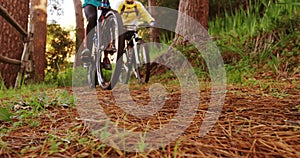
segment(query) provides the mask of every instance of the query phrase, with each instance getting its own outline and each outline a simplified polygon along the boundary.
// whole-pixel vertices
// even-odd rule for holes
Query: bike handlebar
[[[124,28],[125,30],[134,31],[144,28],[150,28],[152,27],[148,24],[140,24],[138,25],[124,25]]]

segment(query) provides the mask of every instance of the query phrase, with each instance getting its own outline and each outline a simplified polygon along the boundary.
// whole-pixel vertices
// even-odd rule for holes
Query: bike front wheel
[[[150,76],[150,62],[149,47],[142,41],[141,40],[137,46],[138,54],[138,55],[135,59],[134,68],[135,74],[140,84],[141,83],[148,83]]]
[[[120,15],[115,11],[111,10],[107,12],[98,29],[100,34],[99,33],[100,41],[100,47],[99,51],[96,56],[96,65],[97,79],[99,84],[101,88],[109,90],[113,88],[116,84],[121,71],[122,60],[118,60],[121,58],[124,48],[123,24]]]
[[[95,67],[93,62],[89,63],[86,65],[87,70],[87,74],[88,84],[89,88],[95,88],[97,82],[96,81],[96,74]]]
[[[131,58],[133,57],[131,57],[133,53],[133,49],[132,48],[128,48],[126,49],[125,50],[125,51],[122,56],[122,61],[123,59],[121,70],[119,77],[119,82],[125,84],[127,84],[130,78],[130,75],[132,67],[132,63]]]

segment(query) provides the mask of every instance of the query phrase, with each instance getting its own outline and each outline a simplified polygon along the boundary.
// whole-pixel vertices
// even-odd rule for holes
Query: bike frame
[[[128,34],[130,35],[126,40],[125,39],[126,43],[125,53],[127,53],[128,59],[131,66],[129,68],[131,71],[132,69],[135,76],[139,81],[140,82],[142,82],[142,80],[136,69],[139,67],[134,67],[143,63],[140,62],[140,53],[138,50],[139,46],[139,41],[143,43],[141,38],[139,38],[138,33],[141,28],[147,28],[150,26],[148,25],[125,25],[124,27],[127,32],[131,32]],[[141,61],[147,61],[147,57],[143,55],[143,60]],[[130,51],[128,50],[132,49],[132,54],[129,54]],[[132,43],[132,45],[129,44]],[[132,35],[131,33],[132,31]]]
[[[131,31],[135,33],[132,36],[130,40],[125,40],[127,41],[127,45],[126,49],[128,49],[128,45],[132,40],[133,44],[133,48],[135,57],[135,59],[138,59],[138,49],[137,51],[138,40],[143,40],[138,37],[138,32],[140,28],[144,28],[146,27],[142,27],[135,25],[125,25],[125,30],[127,31]],[[140,64],[139,60],[136,60],[136,64]],[[131,29],[126,29],[127,27]],[[148,28],[148,25],[144,25],[147,26]],[[144,26],[143,24],[142,26]]]

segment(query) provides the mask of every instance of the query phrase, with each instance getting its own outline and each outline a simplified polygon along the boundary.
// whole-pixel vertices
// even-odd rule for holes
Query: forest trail
[[[228,86],[224,105],[218,120],[208,134],[199,138],[199,130],[210,99],[210,92],[207,88],[201,89],[201,103],[191,124],[180,137],[164,148],[144,152],[139,154],[150,157],[164,157],[168,156],[191,157],[300,157],[300,136],[300,89],[299,84],[293,84],[285,83],[285,84],[267,87],[264,89],[257,87],[246,87]],[[130,157],[140,155],[136,153],[125,153],[108,146],[95,150],[91,144],[82,145],[73,140],[70,131],[77,133],[79,137],[87,137],[93,140],[93,144],[101,144],[100,140],[92,136],[87,127],[83,125],[83,120],[78,113],[78,108],[67,108],[60,107],[48,109],[46,114],[37,118],[43,123],[37,127],[24,126],[14,129],[6,136],[2,136],[2,141],[7,143],[7,147],[0,150],[0,157],[17,157],[20,152],[30,144],[34,144],[35,148],[26,152],[23,156],[42,157],[92,157],[91,152],[96,157],[104,156],[111,157]],[[84,97],[88,100],[90,96],[93,99],[98,98],[98,103],[102,106],[103,110],[112,121],[117,121],[122,128],[140,130],[146,127],[149,129],[155,129],[168,122],[176,113],[176,109],[181,96],[177,87],[171,87],[164,106],[161,110],[151,117],[135,117],[127,114],[120,108],[116,104],[113,100],[112,92],[99,89],[93,92],[85,92]],[[45,144],[45,140],[49,138],[50,133],[54,138],[59,139],[69,145],[65,150],[55,152],[50,155],[44,151],[52,148],[51,144]],[[132,98],[138,103],[146,105],[150,99],[147,92],[147,85],[140,89],[135,89],[130,91]]]

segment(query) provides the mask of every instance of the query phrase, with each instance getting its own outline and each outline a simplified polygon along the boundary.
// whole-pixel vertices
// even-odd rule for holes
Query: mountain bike
[[[131,76],[131,71],[133,71],[134,77],[138,79],[138,82],[142,84],[148,82],[150,77],[150,61],[149,48],[143,39],[139,38],[138,33],[139,30],[146,27],[149,28],[149,26],[147,25],[126,25],[125,27],[124,25],[125,35],[125,45],[124,52],[122,58],[123,62],[122,63],[121,69],[121,73],[119,77],[119,82],[127,84]]]
[[[91,53],[91,60],[87,66],[87,73],[88,83],[90,88],[94,88],[98,85],[103,89],[109,90],[113,88],[117,83],[121,68],[122,64],[122,60],[119,60],[123,53],[124,48],[123,23],[121,17],[118,12],[114,10],[109,7],[103,2],[102,5],[97,8],[97,24],[95,28],[95,33],[93,39],[93,47]],[[111,66],[110,68],[104,67],[108,62]]]

